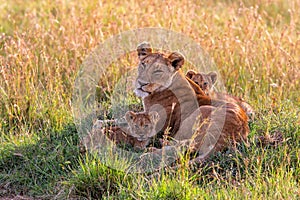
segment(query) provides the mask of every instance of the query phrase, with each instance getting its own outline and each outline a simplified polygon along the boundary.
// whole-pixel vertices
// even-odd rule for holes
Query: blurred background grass
[[[251,198],[292,198],[299,197],[299,171],[300,79],[300,0],[286,1],[282,0],[266,1],[150,1],[95,1],[44,0],[38,1],[22,0],[0,1],[0,142],[0,195],[14,195],[19,194],[49,198],[62,193],[60,185],[65,182],[66,188],[84,197],[112,197],[116,195],[125,198],[152,198],[157,199],[171,197],[191,199],[199,196],[221,198],[240,198],[252,194]],[[243,170],[244,175],[234,178],[238,184],[229,181],[229,175],[225,173],[231,163],[219,164],[224,170],[204,170],[204,174],[217,173],[207,182],[191,180],[197,173],[187,172],[187,177],[167,178],[154,184],[141,178],[139,186],[128,180],[125,188],[118,173],[113,180],[113,191],[97,183],[90,187],[90,180],[81,182],[81,177],[89,177],[99,181],[103,175],[108,182],[113,179],[104,175],[107,173],[115,177],[113,173],[93,167],[97,171],[96,175],[87,174],[79,170],[91,166],[84,157],[81,166],[79,160],[78,139],[72,123],[71,103],[72,89],[78,69],[85,58],[97,45],[113,35],[124,31],[144,27],[162,27],[185,34],[197,41],[210,55],[217,65],[228,92],[244,98],[254,107],[257,113],[256,120],[251,126],[250,140],[255,135],[266,135],[280,131],[287,141],[281,148],[266,151],[263,147],[256,146],[244,151],[243,163],[251,162],[246,165],[227,158],[236,164],[235,169]],[[107,73],[107,77],[100,82],[103,89],[108,95],[112,93],[114,85],[125,71],[132,68],[128,67],[122,70],[112,70]],[[180,192],[168,193],[165,185],[171,185],[173,189]],[[186,197],[179,196],[184,194],[187,188],[195,188]],[[102,195],[96,193],[100,186]]]

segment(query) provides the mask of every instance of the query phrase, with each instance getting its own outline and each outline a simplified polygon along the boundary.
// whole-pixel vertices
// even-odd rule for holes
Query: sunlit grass
[[[203,199],[208,198],[223,199],[240,198],[263,199],[299,199],[300,154],[299,149],[300,127],[300,71],[300,0],[286,1],[282,0],[270,1],[162,1],[123,1],[105,2],[93,0],[85,1],[60,1],[0,0],[0,190],[0,196],[21,195],[49,198],[83,197],[87,198],[128,199]],[[252,105],[257,113],[255,121],[251,124],[250,147],[240,146],[238,153],[230,150],[214,156],[212,160],[197,170],[189,169],[167,172],[158,179],[152,179],[144,175],[131,176],[109,169],[98,160],[80,155],[78,148],[78,137],[73,125],[66,125],[72,122],[71,100],[74,82],[82,62],[91,51],[112,35],[128,30],[143,27],[161,27],[182,33],[192,38],[202,46],[214,60],[222,77],[220,77],[229,93],[242,97]],[[99,78],[97,93],[100,103],[109,112],[114,108],[111,104],[113,92],[123,74],[133,69],[137,61],[134,54],[125,56],[111,66],[104,76]],[[284,141],[279,147],[264,146],[257,144],[257,136],[266,136],[277,132],[283,133]],[[123,103],[141,103],[133,95]]]

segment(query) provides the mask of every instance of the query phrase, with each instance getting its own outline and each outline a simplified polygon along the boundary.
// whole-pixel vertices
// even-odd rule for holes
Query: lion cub
[[[92,130],[88,136],[84,138],[83,144],[90,148],[98,148],[99,144],[104,145],[106,144],[101,135],[105,135],[109,140],[113,141],[116,145],[121,146],[128,145],[132,146],[136,150],[144,150],[149,143],[151,138],[156,135],[156,130],[155,132],[156,125],[159,119],[158,113],[154,111],[148,113],[144,112],[135,113],[131,111],[129,111],[125,114],[125,118],[128,124],[128,126],[122,128],[117,126],[106,126],[105,121],[101,120],[97,120],[93,126]]]
[[[159,115],[156,111],[148,112],[150,113],[144,112],[135,113],[131,111],[129,111],[125,114],[125,118],[127,122],[129,127],[128,130],[128,135],[132,136],[134,138],[132,146],[136,149],[145,149],[146,147],[149,143],[151,138],[156,135],[156,130],[155,132],[156,125],[159,119]]]
[[[206,74],[204,73],[198,73],[192,70],[189,70],[186,74],[186,76],[200,86],[200,87],[206,95],[210,96],[214,98],[231,102],[236,103],[245,111],[249,119],[252,121],[254,117],[254,111],[252,107],[246,102],[241,98],[233,96],[228,94],[217,92],[214,91],[214,84],[216,83],[217,77],[217,73],[215,72],[210,72]]]
[[[204,73],[198,73],[192,70],[189,70],[186,74],[186,76],[196,83],[196,84],[200,86],[200,87],[206,95],[211,96],[214,94],[214,88],[213,90],[214,84],[215,84],[217,79],[217,75],[216,72],[210,72],[206,74]]]

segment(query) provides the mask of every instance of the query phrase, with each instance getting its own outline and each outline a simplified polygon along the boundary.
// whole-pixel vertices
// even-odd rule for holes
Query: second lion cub
[[[202,72],[198,73],[192,70],[189,70],[186,74],[187,77],[193,81],[198,85],[199,85],[205,94],[214,98],[231,102],[236,103],[241,106],[241,108],[245,111],[248,116],[249,120],[253,120],[255,114],[253,108],[246,102],[241,98],[230,95],[225,93],[215,92],[213,88],[214,84],[216,83],[217,77],[217,73],[215,72],[210,72],[206,74]]]

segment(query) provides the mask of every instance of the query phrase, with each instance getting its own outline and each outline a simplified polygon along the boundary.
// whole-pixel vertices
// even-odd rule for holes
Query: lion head
[[[189,70],[186,74],[186,76],[196,83],[196,84],[200,86],[200,88],[204,91],[206,95],[209,95],[210,93],[213,89],[214,84],[216,83],[217,77],[217,73],[215,72],[210,72],[206,74],[204,73],[198,73],[192,70]]]
[[[138,71],[138,75],[136,81],[136,87],[135,92],[137,96],[141,97],[145,97],[154,92],[163,90],[169,87],[172,83],[173,79],[177,72],[181,67],[184,63],[184,57],[180,54],[178,52],[174,52],[167,56],[163,54],[159,53],[152,53],[152,49],[149,43],[144,42],[137,47],[138,54],[139,60]]]
[[[135,138],[139,141],[144,141],[148,140],[157,134],[155,128],[158,121],[159,117],[158,113],[154,111],[148,113],[146,112],[135,113],[131,111],[129,111],[125,114],[125,118],[128,123],[129,129],[129,130],[128,134]]]

